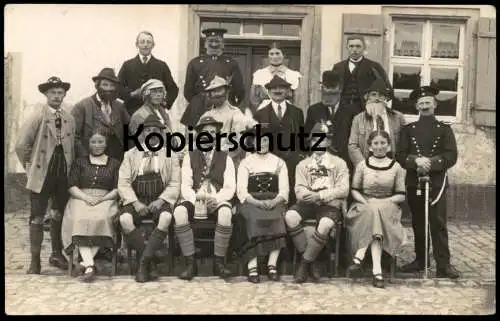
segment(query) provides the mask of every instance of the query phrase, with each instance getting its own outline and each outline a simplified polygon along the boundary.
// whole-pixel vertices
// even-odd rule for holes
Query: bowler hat
[[[265,85],[265,88],[268,89],[279,87],[284,87],[288,88],[292,85],[285,80],[277,75],[274,75],[270,82]]]
[[[202,32],[206,37],[213,36],[218,36],[223,37],[226,32],[227,34],[227,29],[221,28],[206,28],[208,29],[204,29]]]
[[[203,127],[207,125],[214,125],[217,129],[219,132],[223,125],[223,123],[218,121],[212,117],[210,116],[205,116],[203,117],[202,117],[194,128],[197,132],[200,132]]]
[[[216,75],[210,82],[208,86],[205,89],[205,91],[209,91],[217,88],[225,86],[225,87],[229,86],[228,82],[223,78],[219,76]]]
[[[119,79],[116,77],[114,69],[106,67],[101,70],[97,76],[92,77],[92,79],[94,82],[98,80],[105,79],[110,81],[114,83],[119,83]]]
[[[409,100],[414,101],[418,100],[419,98],[429,96],[434,97],[439,94],[439,89],[436,88],[431,86],[422,86],[412,91],[409,96]]]
[[[58,77],[52,76],[46,81],[48,82],[43,83],[38,86],[40,92],[44,94],[50,89],[55,88],[63,88],[67,92],[70,88],[70,83],[64,82]]]
[[[324,71],[322,75],[322,80],[320,83],[325,87],[333,88],[338,86],[340,83],[340,75],[337,73],[333,71],[329,70],[325,71]]]
[[[155,127],[161,129],[166,129],[166,126],[163,124],[161,122],[156,115],[150,115],[144,120],[143,125],[145,127]]]
[[[392,89],[387,87],[385,83],[381,80],[379,79],[374,80],[371,85],[365,90],[365,94],[366,94],[370,92],[378,92],[378,93],[383,95],[388,99],[392,99]]]

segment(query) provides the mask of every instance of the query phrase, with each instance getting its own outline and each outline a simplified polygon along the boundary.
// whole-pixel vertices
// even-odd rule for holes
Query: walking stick
[[[419,178],[419,180],[425,184],[425,218],[425,256],[424,275],[424,279],[428,279],[428,274],[429,264],[428,260],[429,232],[429,204],[430,206],[429,198],[429,176],[424,176]]]

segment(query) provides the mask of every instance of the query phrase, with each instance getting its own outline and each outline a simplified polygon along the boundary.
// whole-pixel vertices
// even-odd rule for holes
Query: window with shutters
[[[405,114],[410,122],[417,118],[417,112],[413,103],[408,100],[410,92],[418,86],[431,85],[439,88],[440,92],[437,97],[438,103],[436,114],[440,120],[451,122],[460,122],[462,118],[464,66],[464,39],[465,23],[430,19],[402,19],[394,18],[391,23],[390,56],[390,66],[388,75],[392,82],[395,96],[391,103],[393,108]]]

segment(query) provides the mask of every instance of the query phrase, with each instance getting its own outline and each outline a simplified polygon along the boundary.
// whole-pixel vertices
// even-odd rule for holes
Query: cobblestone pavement
[[[290,276],[284,276],[281,283],[264,282],[258,285],[247,283],[244,277],[236,277],[227,283],[214,277],[200,277],[188,283],[172,277],[162,277],[159,282],[139,284],[126,274],[126,264],[121,264],[118,275],[111,280],[107,275],[109,264],[103,264],[104,271],[93,284],[85,284],[65,275],[64,271],[48,266],[48,257],[50,253],[50,234],[45,232],[42,254],[42,276],[25,275],[29,262],[29,245],[26,212],[9,213],[4,216],[5,232],[6,314],[115,314],[119,313],[138,314],[208,314],[212,313],[233,314],[255,313],[260,314],[290,313],[295,314],[447,314],[487,314],[495,312],[495,223],[485,224],[449,223],[449,233],[452,262],[462,273],[463,277],[458,281],[439,279],[426,280],[397,278],[389,283],[385,289],[372,288],[370,279],[352,281],[344,278],[324,279],[321,284],[293,285]],[[412,231],[408,228],[410,241],[400,255],[398,266],[413,259]]]

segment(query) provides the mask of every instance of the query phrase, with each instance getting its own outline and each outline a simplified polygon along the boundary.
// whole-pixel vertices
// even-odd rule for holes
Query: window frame
[[[421,86],[430,84],[431,78],[431,70],[436,68],[441,69],[458,69],[457,90],[449,93],[457,93],[456,113],[455,116],[435,116],[440,120],[449,123],[461,123],[465,120],[464,113],[465,95],[464,84],[466,60],[468,58],[465,52],[466,43],[465,38],[466,28],[467,22],[463,20],[449,19],[442,17],[424,16],[426,17],[393,16],[390,23],[389,38],[389,48],[388,65],[389,77],[393,84],[393,76],[394,66],[416,66],[420,67],[421,73]],[[395,56],[394,52],[396,25],[399,22],[422,22],[421,57]],[[438,23],[454,25],[459,26],[459,58],[432,58],[433,25]],[[403,114],[407,122],[412,122],[418,120],[418,115]],[[403,89],[394,89],[400,92],[411,92],[411,90]],[[392,100],[390,103],[392,107]]]

